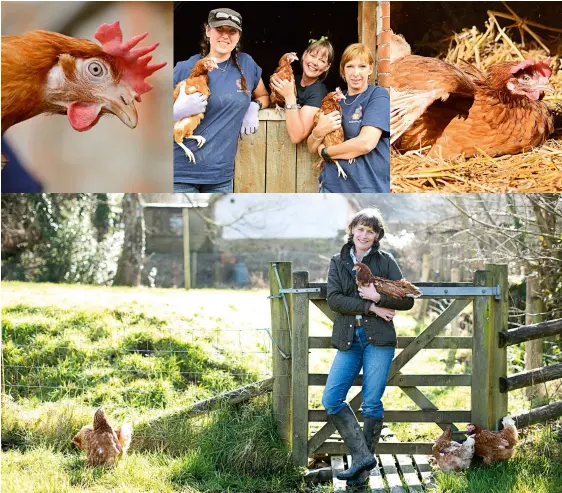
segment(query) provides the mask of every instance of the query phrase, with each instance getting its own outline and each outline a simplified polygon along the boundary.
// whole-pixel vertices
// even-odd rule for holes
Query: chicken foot
[[[193,139],[197,141],[197,147],[200,148],[206,143],[206,139],[202,136],[193,135],[185,138],[192,139]]]
[[[345,179],[347,179],[347,175],[342,167],[337,160],[333,160],[333,162],[336,166],[338,170],[338,177],[342,177],[341,176]]]
[[[184,151],[186,156],[188,160],[194,164],[196,164],[195,158],[191,150],[185,146],[182,142],[176,142]]]
[[[190,149],[186,147],[183,143],[177,142],[178,145],[183,149],[188,160],[194,164],[196,164],[195,158],[194,155]],[[206,140],[203,136],[200,136],[195,135],[186,137],[184,138],[188,139],[192,139],[196,140],[197,144],[197,147],[200,148],[205,144]]]

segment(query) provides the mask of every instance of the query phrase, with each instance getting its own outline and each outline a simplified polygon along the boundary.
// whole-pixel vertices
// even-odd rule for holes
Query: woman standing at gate
[[[269,96],[261,77],[262,70],[248,54],[239,51],[239,45],[242,33],[242,16],[234,10],[223,8],[213,10],[209,13],[204,35],[201,45],[201,53],[177,64],[174,69],[174,87],[181,81],[189,77],[192,69],[199,59],[210,56],[216,60],[218,68],[209,72],[209,89],[211,94],[208,99],[200,92],[187,95],[182,90],[173,107],[175,121],[204,112],[204,117],[197,129],[197,135],[205,138],[206,142],[200,148],[195,140],[187,140],[183,143],[189,148],[195,158],[196,164],[189,161],[184,150],[174,143],[174,192],[187,193],[197,192],[208,193],[227,193],[233,191],[234,164],[239,135],[255,133],[258,128],[258,112],[269,105]]]
[[[376,466],[376,460],[373,456],[383,425],[383,406],[381,400],[396,347],[396,335],[393,323],[395,310],[410,310],[415,302],[412,298],[396,299],[377,292],[373,284],[368,287],[357,287],[353,270],[355,262],[359,261],[367,265],[374,275],[393,280],[403,279],[401,271],[392,255],[379,249],[379,243],[385,234],[381,213],[376,209],[368,208],[360,211],[354,216],[347,229],[348,241],[337,255],[332,258],[329,270],[327,288],[327,299],[330,309],[336,313],[333,329],[332,344],[338,351],[330,369],[322,400],[323,405],[327,411],[329,420],[337,429],[352,455],[352,467],[337,475],[338,479],[347,479],[349,485],[361,484],[368,476],[366,472]],[[364,428],[362,432],[353,410],[345,401],[349,390],[359,374],[363,367],[362,402],[362,414],[364,418]]]

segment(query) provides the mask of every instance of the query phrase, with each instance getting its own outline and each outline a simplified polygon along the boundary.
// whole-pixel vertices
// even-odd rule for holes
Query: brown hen
[[[336,90],[327,94],[322,101],[321,106],[319,110],[314,117],[313,121],[314,129],[318,123],[321,113],[328,114],[338,110],[341,119],[342,111],[339,101],[346,99],[339,87]],[[341,127],[325,135],[323,139],[323,144],[326,146],[336,145],[344,142],[345,138],[343,128]],[[326,163],[321,159],[321,160],[313,164],[312,168],[319,171],[321,173]],[[338,169],[338,176],[342,176],[346,179],[347,175],[337,160],[333,160]],[[349,162],[353,161],[351,158]]]
[[[191,94],[199,92],[208,97],[210,96],[209,83],[209,77],[208,73],[218,67],[216,60],[210,56],[206,58],[202,58],[196,62],[188,78],[181,81],[175,87],[173,96],[175,101],[182,90],[187,94]],[[188,160],[195,164],[195,158],[191,150],[183,144],[183,140],[187,138],[196,140],[199,149],[205,144],[205,137],[193,135],[193,133],[204,117],[204,113],[198,114],[183,118],[174,123],[174,140],[184,151]]]
[[[75,445],[86,452],[87,456],[86,465],[92,466],[101,465],[114,465],[118,456],[122,454],[125,455],[130,445],[132,436],[132,427],[126,421],[121,427],[114,430],[110,424],[102,408],[95,412],[93,425],[89,425],[83,426],[79,432],[72,440]]]
[[[474,437],[475,443],[475,448],[474,455],[481,456],[485,464],[492,464],[499,461],[510,459],[513,455],[515,447],[518,442],[518,432],[513,419],[509,417],[504,417],[502,423],[504,427],[501,431],[495,432],[487,430],[472,424],[467,425],[467,431]]]
[[[285,98],[275,90],[271,85],[271,79],[275,77],[280,80],[289,80],[294,79],[294,73],[290,63],[299,59],[295,52],[289,52],[282,56],[274,73],[270,78],[270,87],[271,91],[270,100],[271,104],[275,104],[278,111],[285,105]],[[295,96],[296,94],[296,87],[295,89]]]
[[[2,122],[2,133],[12,126],[43,113],[66,114],[71,125],[77,132],[91,129],[105,113],[113,113],[132,129],[136,126],[138,118],[134,102],[141,102],[141,95],[153,88],[143,80],[167,63],[148,65],[152,57],[148,54],[157,47],[158,43],[142,48],[134,48],[148,33],[136,36],[122,43],[122,31],[117,21],[112,24],[102,24],[93,36],[100,42],[101,46],[86,39],[79,39],[48,31],[32,31],[19,36],[2,36],[1,86]]]
[[[553,117],[547,105],[541,100],[545,92],[552,92],[553,88],[549,81],[552,71],[547,61],[532,60],[500,63],[491,66],[485,74],[466,62],[457,67],[438,59],[413,55],[404,39],[396,35],[391,36],[391,142],[399,151],[407,151],[430,147],[429,156],[440,156],[446,159],[454,159],[461,156],[470,157],[483,152],[490,156],[521,153],[545,142],[554,129]]]
[[[356,273],[356,284],[359,286],[367,287],[372,283],[378,292],[397,299],[412,298],[416,298],[422,295],[418,288],[406,280],[402,279],[396,281],[374,276],[367,265],[357,261],[354,265],[353,269]]]
[[[447,426],[446,430],[443,433],[436,441],[432,448],[432,452],[437,464],[443,472],[447,472],[453,470],[466,469],[470,466],[471,460],[474,454],[474,449],[475,443],[474,438],[468,437],[462,444],[451,440],[451,427]]]

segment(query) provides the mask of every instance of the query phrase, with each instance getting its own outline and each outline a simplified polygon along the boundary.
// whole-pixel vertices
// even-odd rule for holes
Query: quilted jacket
[[[327,290],[327,299],[330,309],[337,314],[334,322],[332,338],[332,346],[343,351],[348,350],[353,341],[355,316],[359,314],[363,316],[362,323],[370,344],[378,346],[396,346],[396,334],[393,321],[388,322],[373,313],[368,311],[372,301],[362,299],[358,292],[353,269],[354,264],[350,254],[352,243],[348,243],[343,246],[341,253],[332,257],[328,275]],[[399,280],[403,277],[401,271],[392,254],[374,248],[361,260],[370,268],[373,275],[393,280]],[[398,310],[408,310],[413,307],[414,298],[398,299],[381,294],[381,299],[377,306]]]

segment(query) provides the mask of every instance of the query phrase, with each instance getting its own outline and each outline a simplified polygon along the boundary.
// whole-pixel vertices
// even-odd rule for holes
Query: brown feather
[[[421,296],[421,293],[416,286],[404,279],[398,280],[391,280],[380,277],[374,276],[367,265],[360,262],[356,262],[353,269],[357,272],[356,277],[356,285],[367,287],[372,283],[378,292],[394,298],[403,299],[408,297],[415,298]]]

